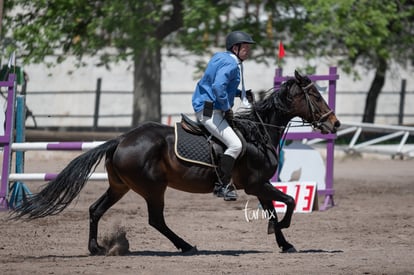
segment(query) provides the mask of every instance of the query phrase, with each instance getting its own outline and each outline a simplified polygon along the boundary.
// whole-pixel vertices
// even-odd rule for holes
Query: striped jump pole
[[[26,197],[31,195],[30,191],[23,182],[25,181],[49,181],[55,179],[59,173],[24,173],[24,151],[86,151],[91,149],[104,143],[104,141],[86,142],[25,142],[25,136],[24,132],[25,126],[25,98],[21,95],[16,96],[16,86],[15,75],[11,74],[8,81],[0,81],[0,87],[8,87],[8,92],[4,125],[4,135],[0,135],[0,145],[3,149],[3,158],[2,169],[0,179],[0,210],[6,210],[16,206]],[[88,180],[107,180],[107,173],[91,173]],[[15,151],[16,159],[16,173],[11,173],[12,154]],[[13,134],[14,128],[16,131],[16,141],[13,140]],[[8,187],[12,181],[14,185]]]
[[[104,143],[104,141],[95,141],[93,142],[29,142],[13,143],[11,146],[11,150],[16,152],[35,151],[86,151],[96,147]],[[58,173],[25,173],[17,171],[17,173],[9,173],[9,181],[49,181],[55,179]],[[107,173],[92,173],[89,178],[89,180],[107,180]]]
[[[53,180],[57,177],[58,173],[11,173],[9,176],[9,181],[49,181]],[[88,180],[96,180],[98,181],[103,180],[107,180],[107,173],[92,173],[89,178]]]
[[[22,169],[17,169],[19,167],[23,167],[23,163],[18,162],[24,162],[24,157],[21,158],[16,158],[16,169],[16,173],[9,173],[7,176],[7,182],[15,182],[10,189],[10,197],[8,201],[8,207],[12,208],[19,205],[25,198],[31,195],[31,193],[24,183],[28,181],[49,181],[53,180],[57,177],[58,173],[24,173]],[[20,153],[27,151],[87,151],[105,142],[103,141],[97,141],[93,142],[30,142],[12,143],[10,147],[10,151]],[[90,173],[88,180],[97,181],[103,181],[108,179],[107,173]]]
[[[93,142],[31,142],[13,143],[11,147],[13,151],[49,151],[47,150],[56,151],[84,151],[89,150],[104,143],[103,141],[97,141]]]

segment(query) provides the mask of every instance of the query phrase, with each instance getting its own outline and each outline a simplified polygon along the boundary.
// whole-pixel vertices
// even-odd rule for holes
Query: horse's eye
[[[318,103],[320,101],[322,100],[322,96],[320,92],[316,90],[317,91],[313,90],[312,89],[311,94],[315,99]]]

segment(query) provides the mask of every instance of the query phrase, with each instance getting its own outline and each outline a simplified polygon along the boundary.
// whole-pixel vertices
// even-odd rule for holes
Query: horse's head
[[[291,87],[289,92],[291,97],[292,97],[290,107],[293,113],[311,124],[315,128],[319,129],[323,133],[335,133],[340,126],[340,122],[320,93],[313,82],[306,76],[302,76],[299,72],[295,71],[295,82]]]

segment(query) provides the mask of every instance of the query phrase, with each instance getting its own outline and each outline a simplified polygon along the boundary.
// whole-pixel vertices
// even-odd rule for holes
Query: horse
[[[109,186],[105,193],[89,207],[89,230],[88,249],[91,255],[105,255],[105,250],[98,242],[98,223],[102,216],[130,190],[135,191],[145,199],[148,211],[148,223],[172,242],[178,250],[184,253],[196,253],[198,249],[181,238],[168,227],[164,219],[164,197],[167,187],[191,193],[212,193],[217,176],[214,167],[191,163],[178,158],[174,150],[175,132],[174,127],[155,122],[148,121],[140,124],[135,128],[88,151],[75,158],[51,181],[38,193],[33,195],[11,211],[10,219],[32,220],[60,213],[77,197],[87,182],[90,175],[105,155],[105,165],[108,177]],[[282,252],[296,252],[296,248],[285,239],[282,230],[290,226],[295,203],[293,198],[275,188],[270,182],[278,166],[278,148],[285,129],[291,119],[298,116],[322,133],[335,133],[340,126],[339,121],[311,80],[295,70],[295,76],[284,82],[279,89],[269,93],[262,99],[255,102],[252,108],[236,113],[234,120],[234,127],[239,129],[245,141],[243,154],[236,160],[232,175],[233,183],[237,189],[244,189],[246,194],[256,196],[264,210],[269,212],[268,233],[275,235],[276,242]],[[287,205],[287,209],[282,219],[278,220],[272,201],[278,201]]]

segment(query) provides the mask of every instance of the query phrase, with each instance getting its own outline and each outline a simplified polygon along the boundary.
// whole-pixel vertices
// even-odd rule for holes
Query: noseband
[[[329,115],[330,115],[334,112],[331,110],[326,113],[321,115],[318,120],[315,117],[315,113],[321,113],[321,111],[319,107],[314,103],[309,94],[309,90],[314,86],[314,82],[310,82],[307,86],[303,87],[298,83],[297,84],[303,92],[304,93],[307,105],[312,117],[311,125],[315,128],[321,129],[322,125],[322,123],[326,121]]]

